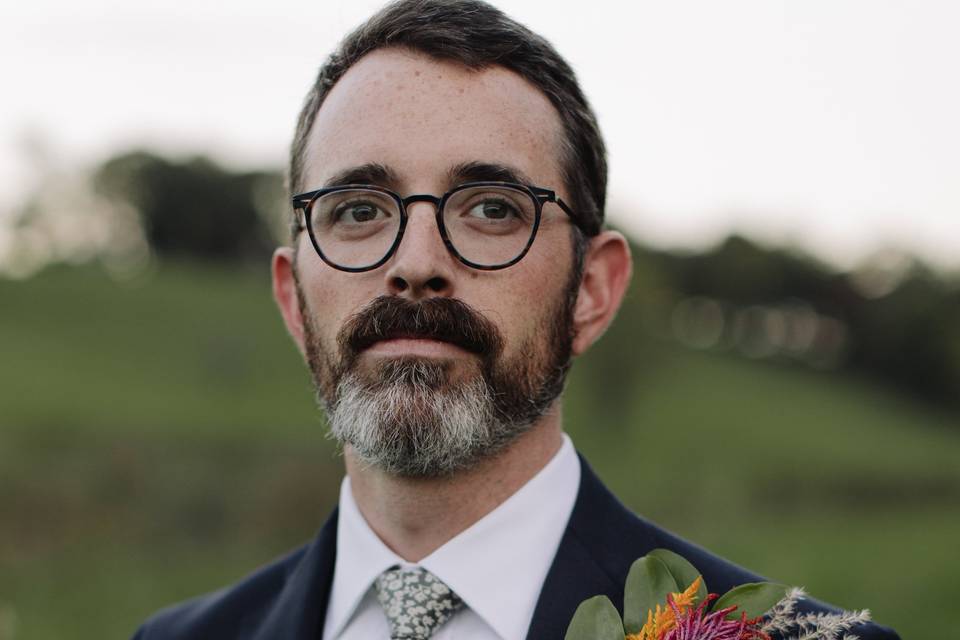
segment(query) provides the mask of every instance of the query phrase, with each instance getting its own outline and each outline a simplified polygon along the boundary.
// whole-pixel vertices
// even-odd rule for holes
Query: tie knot
[[[420,566],[407,569],[393,568],[382,573],[375,581],[375,588],[378,599],[386,614],[391,628],[391,640],[426,640],[463,605],[463,601],[445,584],[430,572]]]

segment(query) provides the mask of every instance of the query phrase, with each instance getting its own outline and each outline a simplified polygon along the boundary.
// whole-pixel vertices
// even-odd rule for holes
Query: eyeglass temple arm
[[[306,209],[317,192],[314,191],[309,193],[299,194],[292,197],[292,205],[295,212],[291,224],[291,230],[294,234],[305,228],[303,218],[306,214]]]
[[[579,223],[573,211],[563,200],[558,197],[554,191],[547,189],[536,187],[531,187],[531,189],[536,196],[542,203],[549,202],[554,202],[568,215],[575,224]]]
[[[312,191],[310,192],[296,195],[292,197],[292,205],[294,209],[304,210],[318,192],[316,191]]]
[[[560,198],[556,197],[554,201],[575,223],[580,224],[574,214],[573,210]]]

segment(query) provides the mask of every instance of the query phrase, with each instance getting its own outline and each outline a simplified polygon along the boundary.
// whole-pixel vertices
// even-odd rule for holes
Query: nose
[[[400,245],[390,260],[385,275],[387,288],[390,294],[404,296],[414,300],[437,296],[450,297],[453,291],[453,281],[454,259],[447,250],[437,226],[435,205],[427,202],[418,202],[407,207],[407,222]]]

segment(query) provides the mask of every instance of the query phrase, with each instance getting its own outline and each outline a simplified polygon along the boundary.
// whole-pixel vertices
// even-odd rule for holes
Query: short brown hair
[[[399,0],[386,6],[346,37],[321,67],[300,114],[291,150],[289,174],[290,188],[294,191],[302,190],[305,152],[309,134],[321,105],[336,82],[365,55],[377,49],[392,47],[408,48],[441,60],[457,62],[469,68],[479,69],[492,65],[502,66],[518,74],[543,92],[558,111],[564,132],[561,167],[565,187],[569,192],[578,226],[586,236],[596,235],[603,225],[607,175],[606,152],[596,119],[578,83],[572,69],[546,40],[482,0]]]

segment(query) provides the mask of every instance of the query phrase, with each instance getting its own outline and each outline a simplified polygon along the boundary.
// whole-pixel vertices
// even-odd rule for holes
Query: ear
[[[273,294],[288,331],[302,353],[304,353],[304,336],[303,319],[297,294],[295,270],[296,253],[292,247],[279,247],[274,252],[271,265]]]
[[[604,332],[612,321],[620,306],[630,281],[632,270],[632,261],[629,246],[623,235],[615,231],[604,231],[591,239],[585,258],[583,276],[579,289],[573,320],[576,333],[573,342],[573,354],[579,355],[585,352]]]

